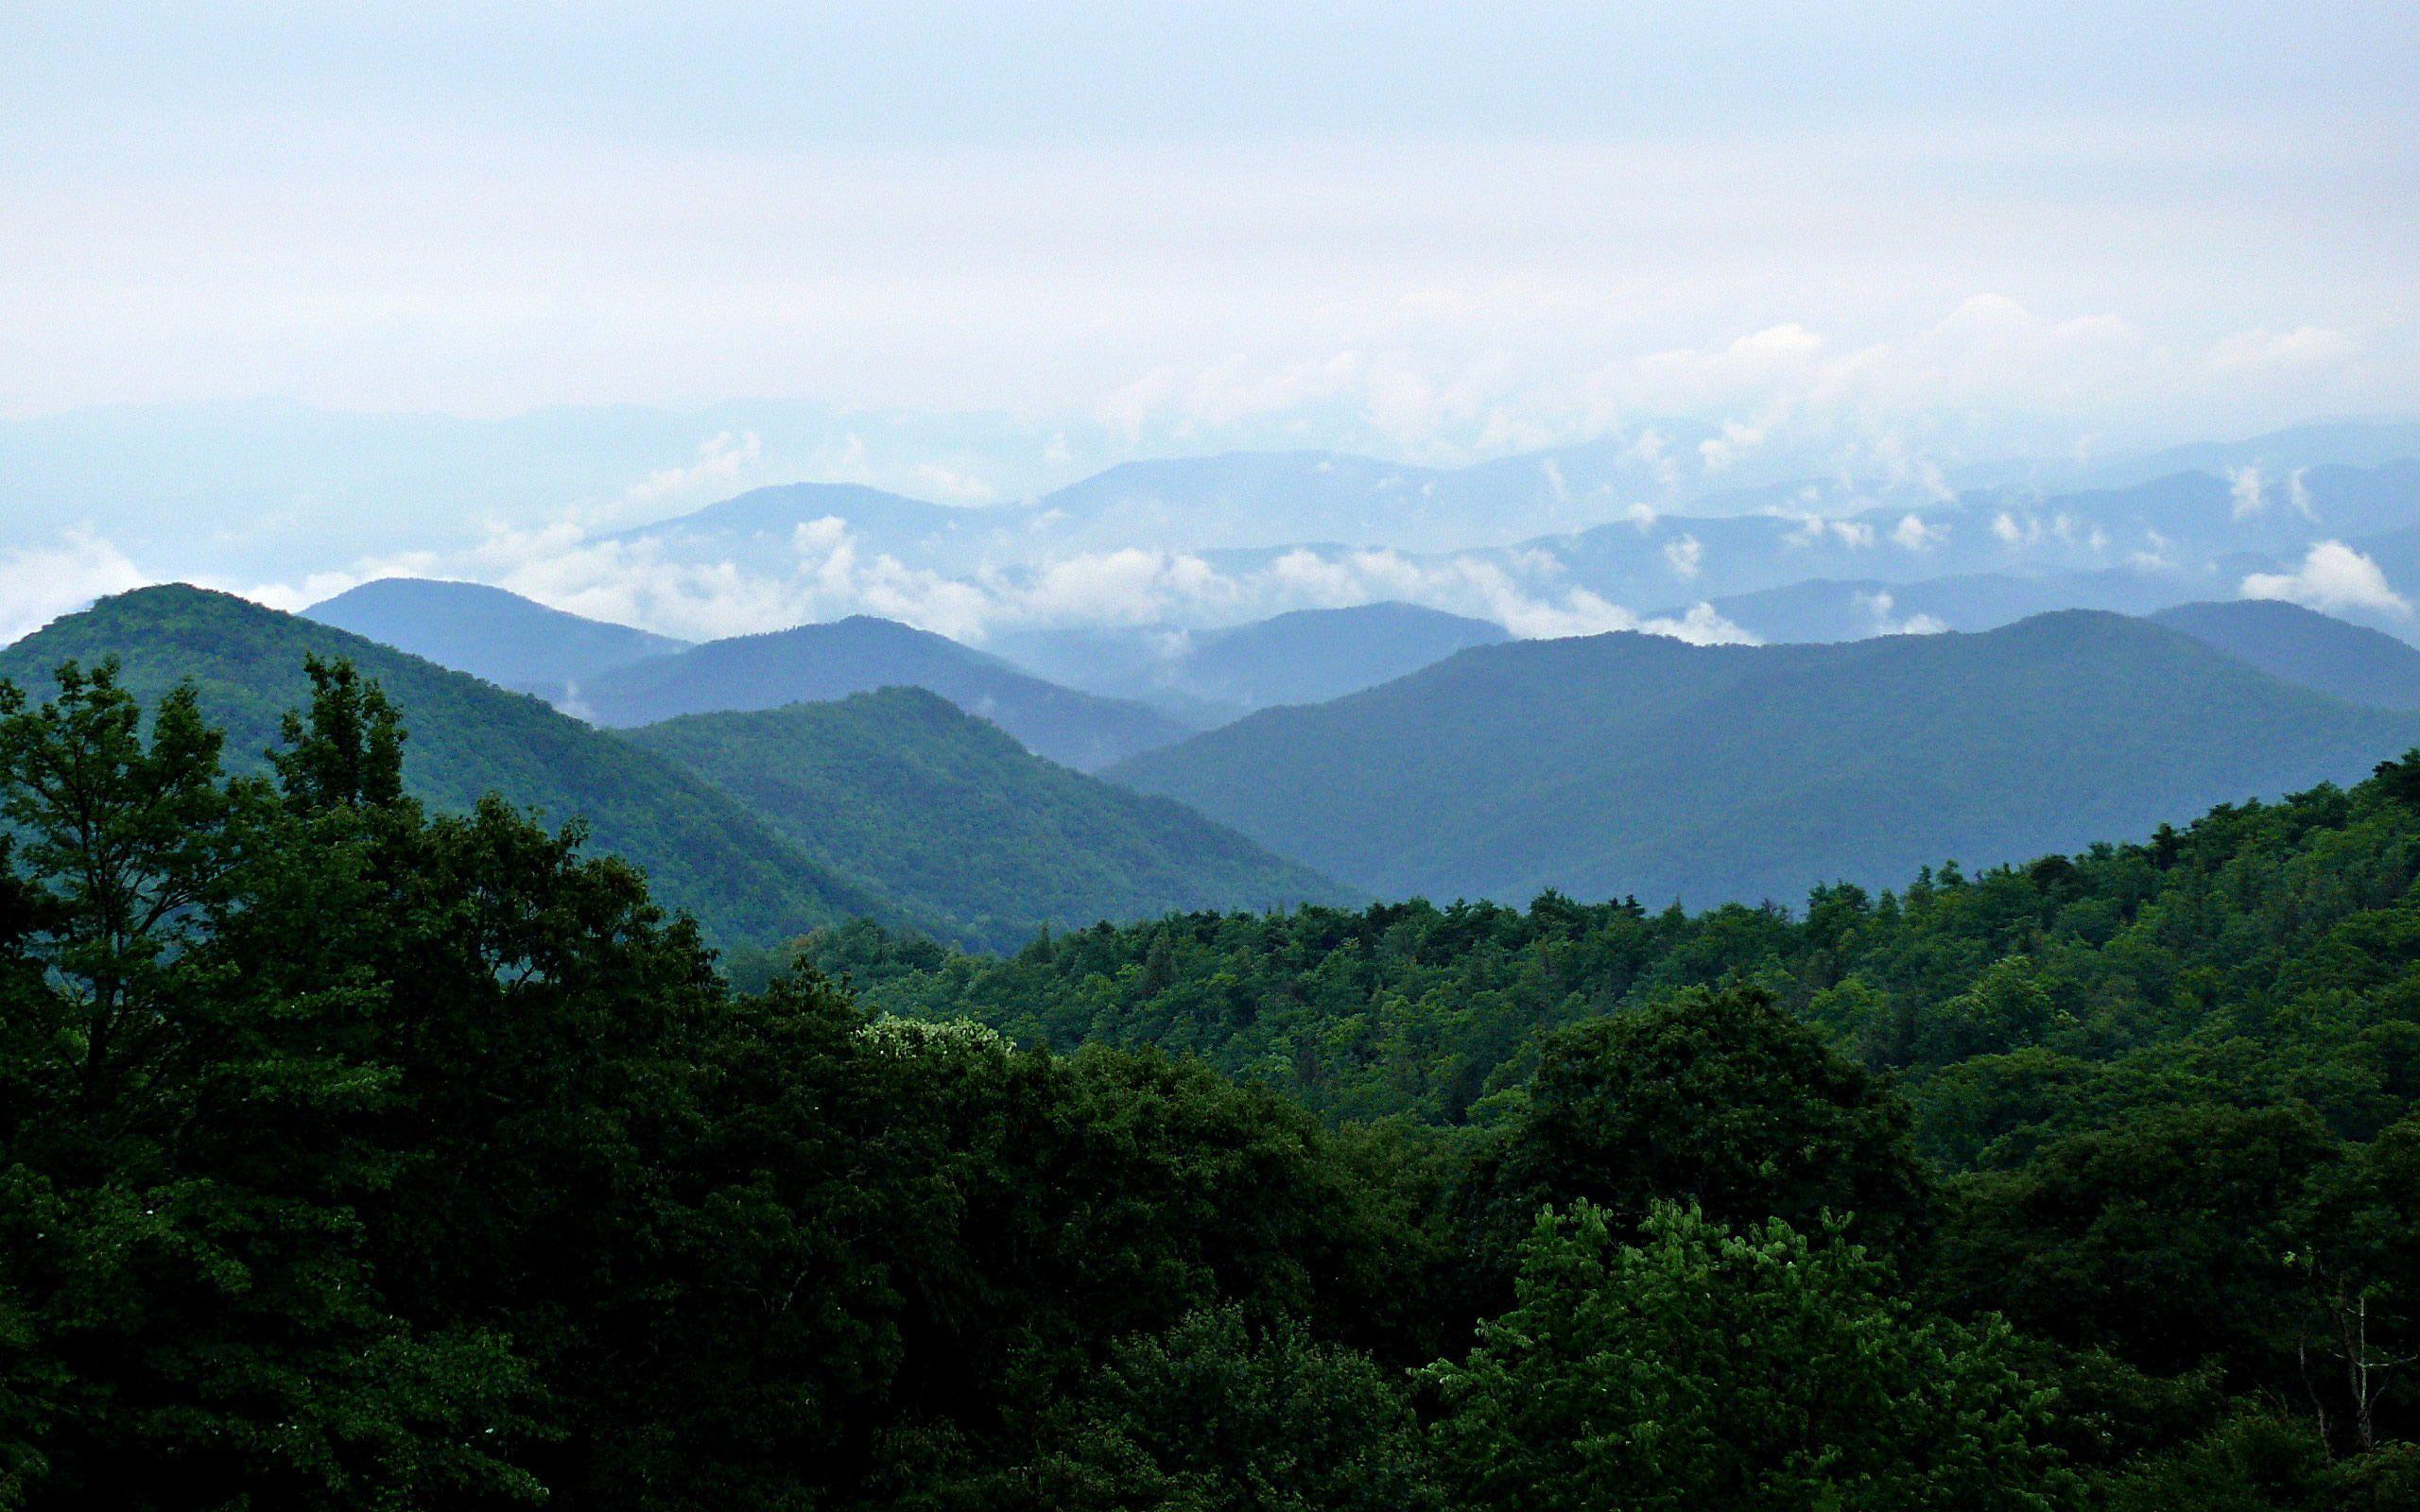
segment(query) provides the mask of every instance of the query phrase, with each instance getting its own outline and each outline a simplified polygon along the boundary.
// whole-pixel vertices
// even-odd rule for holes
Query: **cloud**
[[[1727,420],[1723,424],[1720,435],[1701,442],[1699,449],[1704,472],[1715,472],[1730,467],[1744,453],[1761,444],[1769,434],[1766,427]]]
[[[1876,635],[1922,635],[1945,633],[1949,627],[1946,623],[1928,613],[1919,612],[1901,619],[1894,619],[1895,597],[1888,591],[1856,592],[1851,598],[1853,606],[1870,616]]]
[[[14,548],[0,554],[0,644],[12,643],[60,616],[85,608],[95,598],[139,587],[151,580],[111,542],[81,526],[64,531],[53,544]]]
[[[1676,576],[1685,580],[1697,577],[1702,570],[1703,558],[1703,544],[1693,535],[1685,535],[1666,543],[1663,549],[1665,560]]]
[[[2307,469],[2297,468],[2287,477],[2288,500],[2290,507],[2306,520],[2316,522],[2317,516],[2315,506],[2306,484]]]
[[[682,497],[708,486],[731,488],[743,473],[762,457],[762,442],[754,431],[737,435],[726,430],[700,442],[698,460],[690,465],[658,469],[627,490],[624,500],[632,505],[646,505]]]
[[[2267,507],[2264,480],[2261,468],[2256,462],[2238,468],[2228,469],[2228,475],[2233,517],[2238,520],[2253,518],[2264,512]]]
[[[2312,545],[2299,568],[2290,574],[2252,574],[2243,579],[2239,591],[2244,598],[2290,601],[2319,610],[2360,610],[2408,616],[2413,611],[2410,601],[2394,591],[2375,560],[2339,541],[2327,541]]]
[[[964,505],[989,502],[998,497],[998,490],[980,477],[936,464],[927,463],[917,466],[910,474],[917,491],[941,502]]]
[[[1951,528],[1946,524],[1930,524],[1912,511],[1902,516],[1891,534],[1893,541],[1908,551],[1920,553],[1926,552],[1947,540]]]
[[[1876,527],[1868,521],[1854,519],[1829,519],[1810,514],[1803,518],[1798,528],[1785,534],[1782,539],[1786,546],[1808,548],[1821,544],[1828,535],[1851,550],[1868,550],[1877,542]]]

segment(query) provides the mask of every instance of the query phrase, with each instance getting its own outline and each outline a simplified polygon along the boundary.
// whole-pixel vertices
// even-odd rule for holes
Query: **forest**
[[[1803,905],[1651,911],[1631,900],[1196,914],[1045,936],[1010,957],[973,956],[868,922],[827,926],[785,951],[717,953],[631,867],[496,799],[433,813],[405,791],[406,713],[348,662],[317,661],[265,770],[237,761],[190,684],[139,699],[103,662],[0,702],[0,1507],[1547,1509],[2310,1509],[2409,1507],[2420,1487],[2420,753],[2276,803],[2224,807],[2148,839],[1971,875],[1945,861],[1888,892],[1821,887]]]

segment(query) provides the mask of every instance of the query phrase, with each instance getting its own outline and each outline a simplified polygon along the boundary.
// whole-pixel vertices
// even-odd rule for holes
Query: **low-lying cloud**
[[[1086,626],[1198,627],[1240,622],[1295,610],[1403,601],[1490,620],[1525,638],[1547,638],[1632,629],[1703,644],[1753,644],[1754,637],[1703,603],[1679,613],[1643,614],[1565,580],[1564,564],[1550,553],[1530,551],[1416,556],[1392,549],[1296,548],[1249,565],[1221,564],[1201,554],[1135,546],[1062,555],[1024,568],[987,566],[958,577],[909,564],[868,543],[838,515],[796,525],[780,557],[700,559],[683,554],[676,537],[593,536],[572,520],[528,530],[498,529],[470,552],[364,562],[351,573],[255,589],[251,596],[292,610],[382,575],[434,576],[486,582],[574,613],[690,639],[720,639],[867,612],[976,644],[1010,630]]]
[[[109,541],[79,527],[63,532],[52,542],[0,551],[0,644],[14,642],[61,615],[78,610],[98,597],[141,586],[149,579]]]
[[[2313,544],[2298,568],[2290,573],[2247,575],[2239,590],[2245,598],[2287,601],[2323,611],[2365,610],[2408,617],[2413,612],[2411,603],[2394,589],[2377,561],[2336,540]]]

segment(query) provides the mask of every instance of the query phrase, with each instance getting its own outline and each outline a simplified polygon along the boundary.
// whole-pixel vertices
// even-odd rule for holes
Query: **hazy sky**
[[[15,4],[0,5],[0,635],[126,583],[178,576],[247,586],[282,604],[375,571],[484,572],[478,551],[673,515],[760,482],[841,478],[967,505],[1026,497],[1122,458],[1253,447],[1331,447],[1441,465],[1663,427],[1692,470],[1923,470],[2247,435],[2319,417],[2420,415],[2420,5],[2351,3],[1441,6],[1414,4],[471,5]]]
[[[2328,413],[2420,409],[2420,8],[2406,4],[1316,5],[464,6],[10,5],[0,32],[0,414],[24,418],[79,405],[275,396],[333,407],[499,415],[548,404],[783,397],[874,409],[1063,415],[1179,443],[1290,420],[1338,439],[1441,458],[1565,438],[1651,413],[1868,423],[1958,408],[2151,437],[2224,432]]]

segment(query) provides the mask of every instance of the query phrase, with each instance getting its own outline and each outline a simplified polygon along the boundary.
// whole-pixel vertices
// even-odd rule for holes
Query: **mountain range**
[[[1376,895],[1524,899],[1550,886],[1582,898],[1633,894],[1651,902],[1797,898],[1817,881],[1885,884],[1951,858],[1974,867],[2146,833],[2162,820],[2221,803],[2357,777],[2420,742],[2420,715],[2361,707],[2283,680],[2192,637],[2141,619],[2066,610],[1982,634],[1896,636],[1834,644],[1706,647],[1631,632],[1472,648],[1405,679],[1317,707],[1272,709],[1110,769],[1112,779],[1177,799],[1271,848]]]
[[[1151,704],[1198,726],[1208,727],[1270,705],[1322,702],[1403,676],[1464,648],[1509,640],[1509,631],[1491,622],[1396,601],[1342,608],[1297,610],[1234,627],[1196,631],[1174,627],[1073,628],[1006,635],[996,643],[1003,655],[1057,682]]]
[[[829,700],[890,686],[921,686],[995,724],[1038,754],[1078,769],[1095,768],[1189,734],[1188,727],[1142,705],[1060,687],[942,636],[866,615],[717,642],[607,670],[581,687],[577,712],[603,726],[627,728],[690,713],[769,709],[793,703]]]
[[[1348,898],[1350,891],[1167,800],[1144,797],[1050,765],[932,695],[904,691],[753,714],[720,714],[620,734],[599,730],[540,701],[335,627],[204,590],[170,584],[110,597],[0,651],[0,676],[41,698],[60,662],[118,660],[126,686],[148,701],[183,680],[199,690],[206,717],[227,729],[229,762],[241,770],[264,771],[284,713],[308,703],[305,656],[348,659],[389,692],[407,723],[405,767],[408,789],[438,810],[463,812],[491,791],[554,822],[583,820],[596,847],[646,869],[659,902],[692,912],[722,943],[770,945],[849,918],[868,917],[970,946],[1012,947],[1043,927],[1153,917],[1167,910],[1251,908]]]
[[[1014,950],[1045,924],[1063,928],[1182,912],[1343,901],[1350,892],[1308,868],[1288,863],[1173,801],[1119,788],[1035,757],[996,727],[920,688],[891,688],[836,700],[752,712],[688,715],[627,731],[627,738],[725,791],[822,866],[944,921],[951,936],[987,949]]]
[[[465,811],[492,790],[554,824],[582,820],[596,849],[623,856],[647,870],[659,902],[693,912],[718,939],[772,941],[857,914],[903,918],[891,902],[831,872],[798,851],[725,794],[657,756],[566,716],[542,702],[329,626],[268,610],[229,594],[168,584],[114,595],[0,650],[0,675],[40,698],[60,662],[119,661],[125,684],[147,702],[183,680],[197,686],[206,717],[226,729],[228,759],[238,769],[263,770],[285,713],[309,703],[305,656],[349,659],[400,704],[408,729],[404,769],[409,790],[439,810]]]

